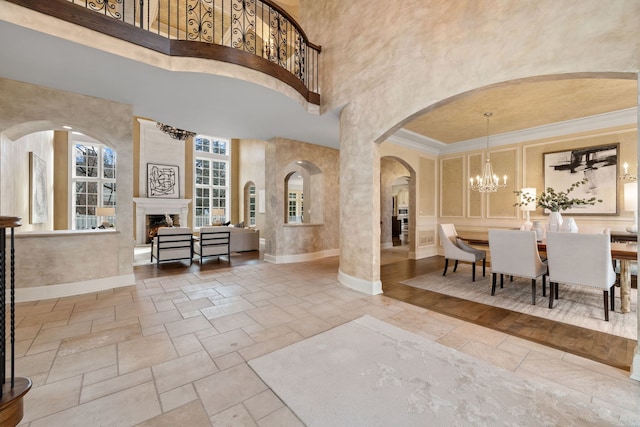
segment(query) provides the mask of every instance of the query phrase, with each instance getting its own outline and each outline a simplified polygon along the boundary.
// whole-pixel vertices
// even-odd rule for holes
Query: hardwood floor
[[[629,371],[633,357],[636,341],[592,330],[482,304],[405,285],[398,282],[435,271],[442,271],[444,264],[444,257],[436,256],[418,260],[402,259],[394,251],[391,259],[387,257],[381,266],[381,279],[385,296],[469,322],[548,346],[618,368]],[[159,267],[154,264],[135,266],[135,274],[138,279],[167,276],[204,271],[209,271],[262,262],[257,251],[233,255],[230,263],[214,259],[208,260],[201,266],[196,260],[191,266],[187,262],[162,263]]]
[[[381,266],[381,277],[384,295],[402,301],[453,317],[545,345],[625,370],[629,370],[632,362],[636,341],[592,330],[482,304],[404,285],[399,282],[424,274],[444,269],[444,258],[439,256],[417,260],[408,259]]]

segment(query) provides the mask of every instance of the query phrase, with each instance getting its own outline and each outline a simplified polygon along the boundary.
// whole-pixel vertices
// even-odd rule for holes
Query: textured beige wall
[[[82,239],[77,236],[63,236],[48,241],[57,243],[38,248],[38,262],[50,266],[49,270],[39,278],[39,285],[57,284],[108,276],[131,274],[133,270],[133,218],[131,214],[133,208],[132,129],[131,122],[132,110],[130,106],[72,93],[0,78],[0,128],[3,144],[9,140],[14,141],[26,135],[49,129],[60,129],[63,123],[114,148],[118,154],[117,197],[118,230],[111,234],[100,234],[95,237]],[[83,258],[82,273],[78,274],[69,267],[76,262],[76,251],[65,250],[78,244],[82,245],[77,249],[91,255]],[[31,272],[18,270],[15,277],[32,277]],[[23,238],[19,244],[27,245],[28,238]],[[25,285],[22,279],[18,279],[21,286]],[[25,264],[24,269],[33,267]],[[32,281],[28,286],[35,286]]]
[[[301,19],[310,38],[323,46],[321,80],[324,111],[345,105],[341,115],[341,202],[352,200],[361,206],[374,207],[366,211],[342,209],[340,271],[349,276],[376,284],[379,276],[379,207],[378,159],[372,143],[381,140],[415,115],[450,97],[493,84],[513,80],[585,73],[633,78],[640,68],[640,40],[635,35],[640,27],[640,2],[628,0],[605,2],[599,0],[569,1],[543,0],[468,1],[426,0],[404,2],[390,13],[386,3],[379,6],[369,0],[329,0],[323,1],[301,0]]]
[[[265,256],[281,257],[291,255],[301,255],[321,252],[338,248],[339,218],[339,204],[336,199],[339,186],[338,151],[333,149],[281,138],[275,138],[267,142],[265,153],[266,222],[260,236],[265,238]],[[323,224],[296,224],[286,225],[284,219],[284,186],[285,178],[290,171],[291,164],[298,161],[307,161],[318,167],[322,174],[322,195],[305,195],[305,209],[322,209]],[[314,206],[309,205],[310,196],[314,198]]]

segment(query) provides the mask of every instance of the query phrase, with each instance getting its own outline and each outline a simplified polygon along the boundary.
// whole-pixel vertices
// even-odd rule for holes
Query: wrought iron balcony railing
[[[309,42],[304,32],[288,13],[268,0],[39,0],[6,0],[13,3],[170,55],[207,58],[238,64],[267,73],[292,86],[310,102],[319,105],[320,99],[318,81],[318,60],[321,48]]]

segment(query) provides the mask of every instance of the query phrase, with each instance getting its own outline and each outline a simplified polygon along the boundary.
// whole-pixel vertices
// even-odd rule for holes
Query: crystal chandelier
[[[490,160],[489,147],[489,120],[492,115],[490,111],[483,114],[487,120],[487,145],[486,160],[482,172],[482,176],[478,175],[475,179],[470,177],[470,183],[469,188],[474,191],[485,193],[497,192],[498,189],[507,187],[507,177],[505,174],[503,184],[499,183],[498,176],[494,174]]]
[[[196,133],[184,130],[158,122],[156,122],[156,126],[163,132],[172,138],[178,140],[185,140],[196,135]]]

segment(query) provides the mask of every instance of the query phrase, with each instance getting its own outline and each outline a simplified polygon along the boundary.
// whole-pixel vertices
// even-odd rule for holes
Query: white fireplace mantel
[[[141,245],[146,243],[145,228],[146,230],[146,215],[178,215],[180,224],[186,226],[187,223],[188,209],[191,199],[176,199],[154,198],[134,198],[136,209],[136,244]]]

